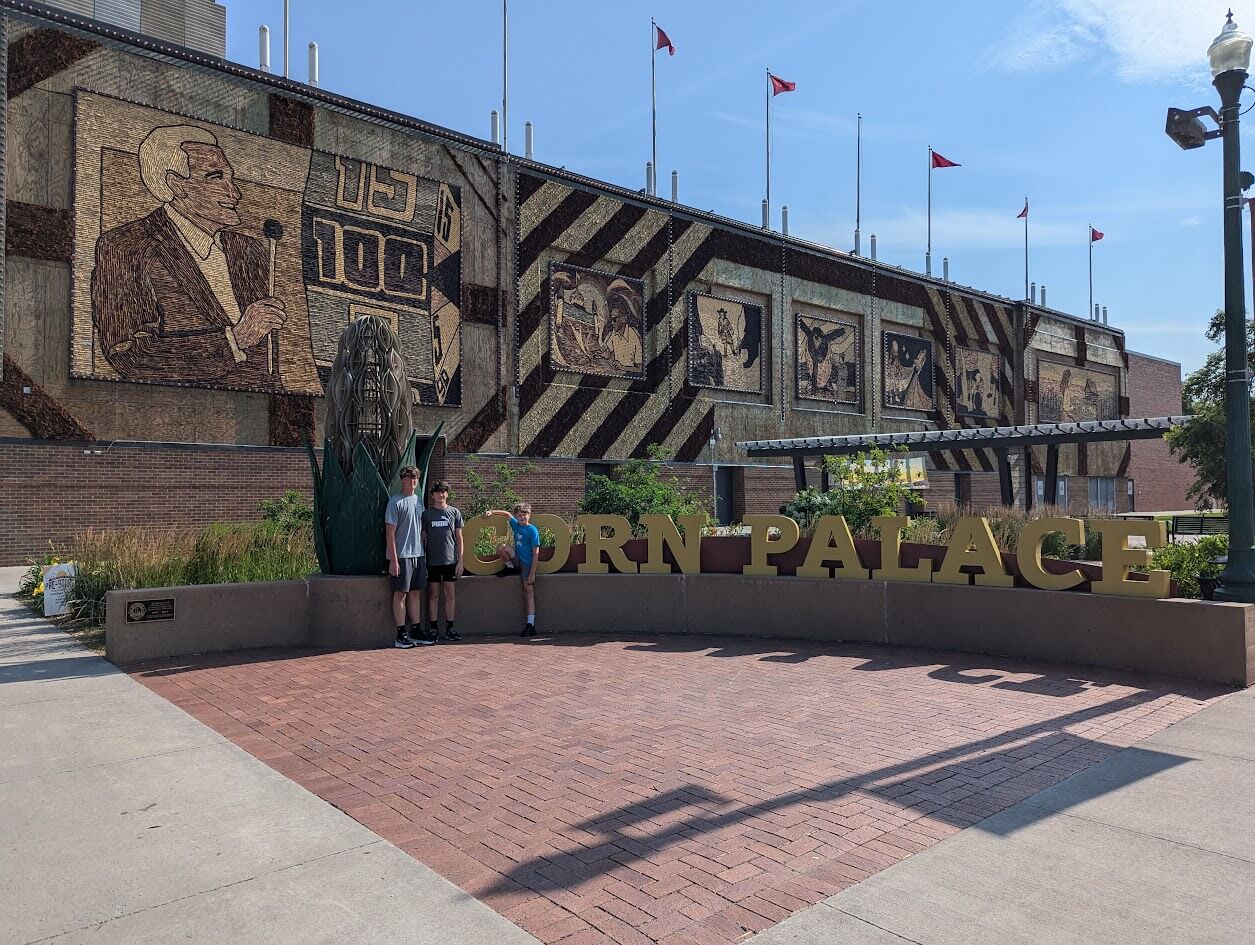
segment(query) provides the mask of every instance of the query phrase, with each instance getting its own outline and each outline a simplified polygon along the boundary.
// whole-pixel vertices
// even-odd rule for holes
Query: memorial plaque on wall
[[[763,333],[762,306],[742,301],[698,293],[689,293],[689,343],[688,382],[695,386],[761,394],[763,388],[763,360],[761,356]]]
[[[882,365],[884,396],[883,405],[888,408],[924,411],[934,409],[934,375],[933,344],[929,339],[884,331],[882,338]]]

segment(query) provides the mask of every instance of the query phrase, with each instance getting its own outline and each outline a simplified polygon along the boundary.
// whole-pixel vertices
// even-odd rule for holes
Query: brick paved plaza
[[[409,651],[272,650],[172,660],[129,668],[137,679],[548,943],[733,943],[1091,765],[1197,711],[1224,690],[1161,678],[916,650],[656,636],[635,641],[581,636],[463,643]]]

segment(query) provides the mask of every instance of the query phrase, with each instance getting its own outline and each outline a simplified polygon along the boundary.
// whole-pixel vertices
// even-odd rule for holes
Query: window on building
[[[1135,489],[1134,480],[1128,479],[1126,482],[1127,495],[1128,499],[1128,510],[1132,512],[1136,511],[1135,504]]]
[[[612,476],[618,464],[612,463],[585,463],[585,489],[586,495],[588,490],[588,477],[595,475],[599,475],[608,477]]]
[[[1115,511],[1115,479],[1111,477],[1089,477],[1088,481],[1089,493],[1089,507],[1093,509],[1103,509],[1109,511]]]
[[[730,466],[718,466],[715,471],[715,480],[716,496],[714,507],[717,520],[717,524],[728,524],[733,521],[736,502],[736,485],[738,477],[738,468]]]
[[[1053,504],[1066,509],[1068,502],[1068,492],[1067,477],[1059,476],[1056,480],[1056,494]],[[1049,501],[1045,495],[1046,479],[1042,476],[1034,477],[1035,483],[1035,497],[1038,505],[1047,504]]]

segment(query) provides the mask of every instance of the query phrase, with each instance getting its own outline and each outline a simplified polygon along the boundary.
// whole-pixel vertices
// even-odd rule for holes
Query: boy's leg
[[[455,618],[455,601],[456,581],[451,579],[442,582],[441,587],[446,625],[446,634],[447,638],[454,641],[459,640],[460,636],[454,628]]]
[[[426,561],[424,557],[420,557],[417,561],[414,577],[408,597],[408,605],[411,621],[414,627],[415,641],[421,645],[430,645],[435,643],[435,638],[430,626],[424,629],[422,625],[425,598],[427,589],[429,585],[427,578]]]
[[[394,591],[392,597],[392,606],[396,628],[396,639],[394,645],[398,648],[408,648],[414,645],[408,630],[406,622],[406,596],[405,592]]]
[[[433,629],[438,626],[439,610],[439,601],[440,589],[442,586],[441,582],[432,581],[429,573],[429,582],[426,591],[428,606],[428,614],[430,625]]]
[[[521,582],[527,618],[520,636],[530,636],[535,634],[535,598],[534,585],[530,585],[523,581]]]
[[[498,545],[497,551],[497,555],[506,565],[507,569],[515,566],[515,554],[513,549],[506,544]]]

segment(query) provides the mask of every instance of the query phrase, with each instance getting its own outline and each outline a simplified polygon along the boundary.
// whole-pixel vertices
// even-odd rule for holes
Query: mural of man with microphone
[[[97,242],[91,289],[97,348],[122,379],[163,383],[193,383],[244,389],[277,390],[283,388],[278,337],[287,317],[284,301],[274,296],[275,247],[284,230],[277,220],[265,221],[264,241],[239,230],[241,193],[234,183],[234,170],[211,131],[191,125],[155,127],[138,147],[138,162],[144,186],[161,205],[147,215],[102,233]]]

